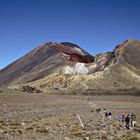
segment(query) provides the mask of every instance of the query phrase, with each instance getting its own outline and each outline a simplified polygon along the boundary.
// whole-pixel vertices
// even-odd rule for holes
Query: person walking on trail
[[[133,117],[134,119],[134,114],[132,112],[131,117],[131,128],[133,126],[132,123]]]
[[[122,117],[122,122],[126,121],[125,120],[125,114],[123,112]]]
[[[108,112],[105,112],[105,117],[108,118]]]
[[[118,117],[116,111],[115,113],[114,111],[114,117],[117,121]]]
[[[108,114],[109,119],[113,118],[112,117],[112,113],[110,111]]]
[[[131,115],[131,126],[134,127],[136,126],[136,116],[133,112]]]
[[[118,121],[121,121],[122,119],[122,115],[120,114],[118,114]]]
[[[129,127],[130,119],[129,114],[128,114],[125,119],[126,124],[126,128],[129,129]]]

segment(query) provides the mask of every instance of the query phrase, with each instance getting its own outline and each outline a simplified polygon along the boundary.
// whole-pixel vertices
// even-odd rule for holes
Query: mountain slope
[[[7,85],[13,88],[21,89],[26,86],[33,87],[38,89],[44,92],[52,92],[67,93],[71,94],[72,93],[95,94],[130,94],[138,94],[139,96],[140,90],[140,42],[135,40],[129,39],[124,42],[116,47],[112,52],[108,52],[103,54],[99,54],[94,57],[89,54],[78,46],[74,44],[68,42],[58,43],[54,43],[50,42],[36,48],[32,51],[12,64],[1,70],[0,75],[0,86]]]
[[[71,43],[66,42],[64,43],[56,43],[50,42],[36,48],[32,51],[26,55],[1,70],[0,75],[0,86],[2,86],[10,84],[12,82],[17,83],[21,81],[23,83],[31,81],[36,80],[45,76],[46,76],[51,73],[60,68],[58,67],[65,64],[67,62],[73,62],[73,63],[77,62],[81,62],[85,63],[92,62],[94,61],[94,57],[89,54],[76,45]]]
[[[37,88],[45,92],[52,92],[71,93],[96,94],[106,94],[104,93],[111,94],[138,94],[139,96],[140,90],[139,86],[140,84],[140,42],[139,42],[135,40],[128,40],[117,46],[116,47],[113,51],[108,53],[96,55],[95,58],[94,62],[86,64],[76,63],[72,65],[68,64],[63,67],[62,66],[63,73],[60,74],[60,72],[53,73],[48,76],[36,81],[27,84],[28,86],[32,86]],[[79,69],[85,71],[85,68],[89,70],[87,74],[82,75],[78,73]],[[65,71],[66,67],[72,71],[74,72],[65,73]],[[82,67],[77,67],[77,64],[81,66]]]

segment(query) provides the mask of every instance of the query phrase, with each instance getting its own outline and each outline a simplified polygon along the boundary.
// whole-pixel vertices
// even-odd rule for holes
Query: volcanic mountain
[[[36,48],[32,51],[26,55],[9,65],[0,71],[0,86],[9,86],[13,88],[21,89],[24,87],[31,87],[36,88],[44,92],[55,92],[73,94],[77,93],[90,94],[139,94],[140,92],[140,42],[132,39],[129,39],[124,42],[115,47],[115,48],[112,52],[108,52],[103,54],[99,54],[94,57],[76,45],[68,42],[60,43],[49,42]]]
[[[32,51],[26,55],[1,70],[0,75],[0,85],[7,85],[13,82],[16,83],[24,83],[33,81],[37,80],[57,71],[58,69],[64,65],[71,63],[81,62],[82,63],[89,63],[94,61],[94,57],[82,49],[78,46],[74,44],[66,42],[60,43],[56,43],[50,42],[36,48]]]

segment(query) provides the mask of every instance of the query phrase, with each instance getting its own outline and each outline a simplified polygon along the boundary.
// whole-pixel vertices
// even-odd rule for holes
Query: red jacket
[[[125,114],[122,114],[122,120],[125,120]]]

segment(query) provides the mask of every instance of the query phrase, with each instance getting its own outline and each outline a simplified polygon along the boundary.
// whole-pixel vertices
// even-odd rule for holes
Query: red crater
[[[54,47],[56,47],[58,51],[59,52],[63,53],[69,56],[69,60],[68,58],[67,60],[75,62],[88,63],[90,63],[94,61],[94,57],[88,53],[86,52],[78,46],[74,44],[70,43],[62,43],[60,44],[55,44]]]

